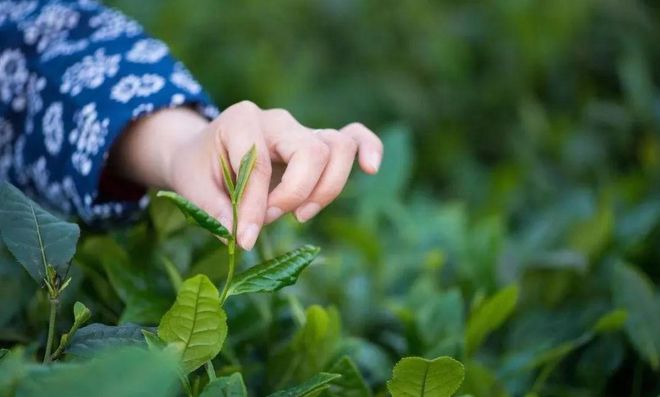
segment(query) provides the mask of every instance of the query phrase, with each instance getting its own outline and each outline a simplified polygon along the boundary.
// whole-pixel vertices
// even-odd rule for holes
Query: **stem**
[[[221,305],[223,305],[227,297],[229,287],[231,284],[234,275],[235,269],[236,244],[236,240],[238,220],[238,210],[236,202],[232,201],[232,213],[233,217],[232,226],[232,232],[228,242],[228,246],[229,262],[227,278],[226,282],[221,293],[220,300]]]
[[[209,378],[209,382],[210,382],[216,379],[216,373],[213,364],[211,360],[209,360],[208,362],[207,360],[205,367]]]
[[[55,361],[63,352],[68,343],[66,340],[62,339],[59,345],[51,356],[51,361]]]
[[[189,380],[187,376],[180,373],[179,374],[179,378],[185,393],[189,397],[193,397],[193,391]]]
[[[51,355],[54,337],[56,316],[57,311],[58,299],[56,298],[50,298],[50,310],[48,331],[47,342],[43,363],[46,364],[51,362]]]
[[[65,348],[69,345],[71,340],[74,336],[78,329],[80,324],[74,322],[68,333],[62,335],[60,342],[54,353],[51,356],[51,360],[54,361],[63,353]]]

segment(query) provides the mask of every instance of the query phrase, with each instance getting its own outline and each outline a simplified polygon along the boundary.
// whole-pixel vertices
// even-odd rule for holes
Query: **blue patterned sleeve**
[[[146,204],[146,198],[132,201],[108,200],[99,194],[100,179],[111,145],[132,120],[162,108],[177,106],[190,106],[211,119],[218,113],[203,90],[182,64],[174,59],[163,42],[147,36],[140,25],[119,12],[89,0],[67,1],[16,1],[0,0],[0,180],[6,179],[52,209],[69,214],[76,214],[86,223],[95,224],[134,218]]]

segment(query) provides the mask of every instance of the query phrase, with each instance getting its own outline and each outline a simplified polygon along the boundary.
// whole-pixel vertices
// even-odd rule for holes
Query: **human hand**
[[[284,109],[262,110],[251,102],[243,101],[228,108],[217,118],[210,123],[193,111],[183,108],[163,110],[138,121],[124,133],[112,151],[109,166],[121,176],[143,185],[174,190],[217,218],[225,226],[231,230],[232,216],[230,200],[223,183],[219,159],[223,155],[236,173],[242,157],[254,144],[257,150],[257,162],[239,207],[238,244],[247,251],[252,248],[263,225],[274,221],[285,213],[292,212],[301,223],[307,221],[335,199],[344,188],[356,156],[363,171],[372,174],[378,171],[383,151],[382,143],[374,133],[359,123],[353,123],[339,130],[326,129],[313,130],[303,126]]]

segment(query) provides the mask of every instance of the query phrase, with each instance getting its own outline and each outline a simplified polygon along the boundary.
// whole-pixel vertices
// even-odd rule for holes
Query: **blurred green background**
[[[112,0],[112,4],[141,21],[152,34],[170,45],[173,53],[185,62],[222,108],[246,98],[264,107],[284,107],[305,124],[314,127],[336,127],[358,120],[380,132],[386,143],[386,162],[377,178],[355,177],[345,196],[309,226],[300,227],[283,223],[268,230],[274,246],[289,247],[292,240],[315,238],[325,252],[325,263],[307,271],[302,290],[295,290],[303,303],[336,304],[349,334],[366,341],[357,359],[373,384],[382,384],[395,358],[407,354],[430,356],[450,353],[465,362],[469,370],[464,392],[479,396],[523,395],[528,392],[546,396],[656,396],[660,391],[660,95],[657,86],[660,56],[660,6],[657,2],[628,0],[503,0],[493,1],[289,0],[271,1],[167,0]],[[489,296],[512,282],[520,287],[516,312],[475,353],[463,344],[468,315]],[[628,312],[624,331],[595,336],[588,331],[599,316],[618,307]]]
[[[644,194],[653,187],[644,177],[658,176],[658,127],[660,107],[654,82],[659,55],[659,7],[652,2],[604,0],[556,0],[552,1],[508,0],[495,2],[287,0],[274,2],[199,0],[194,2],[171,0],[115,1],[110,2],[145,24],[149,31],[169,44],[174,54],[183,60],[222,108],[243,99],[251,99],[263,107],[285,107],[308,126],[336,127],[358,119],[378,131],[396,122],[408,126],[414,146],[414,184],[430,191],[438,198],[463,199],[476,208],[486,207],[512,215],[533,210],[534,205],[557,201],[570,188],[582,187],[603,193],[614,182],[630,184],[629,196]]]

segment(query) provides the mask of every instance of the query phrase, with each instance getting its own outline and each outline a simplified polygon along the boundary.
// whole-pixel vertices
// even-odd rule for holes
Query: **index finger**
[[[271,174],[271,167],[270,158],[258,119],[259,108],[255,104],[243,102],[224,110],[225,119],[220,126],[222,143],[226,149],[231,167],[236,175],[239,170],[242,157],[255,145],[256,149],[256,162],[240,203],[238,203],[238,214],[237,241],[244,250],[252,250],[264,222]]]

